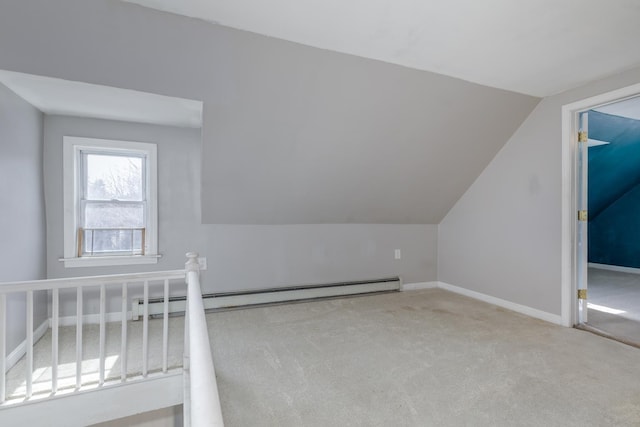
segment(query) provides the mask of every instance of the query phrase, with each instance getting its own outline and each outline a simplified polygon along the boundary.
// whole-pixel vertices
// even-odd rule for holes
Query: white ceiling
[[[202,126],[202,102],[136,91],[27,74],[0,70],[0,82],[45,114],[52,114],[154,124],[198,128]]]
[[[620,116],[637,120],[640,120],[640,97],[634,97],[629,99],[602,106],[594,109],[596,111],[616,116]]]
[[[123,0],[128,2],[201,19],[227,26],[330,50],[366,57],[447,75],[489,86],[536,96],[545,96],[560,92],[640,64],[640,49],[636,46],[640,36],[640,1],[634,0],[483,0],[450,0],[446,1],[412,0],[270,0]]]

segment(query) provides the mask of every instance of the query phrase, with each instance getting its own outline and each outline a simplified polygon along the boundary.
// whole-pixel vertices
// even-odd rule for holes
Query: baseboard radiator
[[[305,300],[382,292],[399,291],[403,285],[400,277],[391,277],[378,279],[310,285],[221,293],[203,294],[204,309],[218,309]],[[186,305],[186,297],[179,296],[169,298],[169,313],[184,313]],[[148,300],[148,312],[150,316],[162,315],[165,301],[161,298],[156,298]],[[132,320],[138,320],[143,314],[143,299],[134,299],[132,305]]]

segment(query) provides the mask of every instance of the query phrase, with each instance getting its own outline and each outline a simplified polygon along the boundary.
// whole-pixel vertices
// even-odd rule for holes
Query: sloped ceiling
[[[315,1],[309,0],[124,0],[153,8],[202,19],[219,24],[317,47],[379,60],[456,77],[472,82],[535,96],[551,95],[640,64],[640,50],[636,47],[640,36],[640,2],[633,0],[525,0],[463,0],[441,1],[401,0],[364,0],[354,1],[332,0]],[[598,51],[597,61],[593,61],[593,51]]]
[[[203,101],[202,159],[194,159],[194,165],[202,165],[201,206],[185,206],[185,210],[201,208],[203,224],[413,223],[437,224],[460,197],[539,102],[538,98],[476,84],[439,74],[306,46],[118,1],[106,0],[22,0],[3,4],[0,19],[0,69],[59,78]]]
[[[45,114],[93,118],[195,128],[202,127],[202,103],[197,101],[110,87],[26,74],[0,70],[0,83],[6,86],[19,96]]]
[[[593,138],[609,142],[610,144],[589,148],[588,156],[589,166],[588,207],[590,220],[595,220],[605,210],[630,191],[640,183],[640,120],[623,117],[602,113],[598,111],[589,111],[589,135]]]
[[[640,96],[636,96],[625,100],[616,102],[595,108],[594,111],[607,114],[611,116],[625,117],[631,119],[640,120]],[[596,133],[600,132],[600,129],[596,129]]]

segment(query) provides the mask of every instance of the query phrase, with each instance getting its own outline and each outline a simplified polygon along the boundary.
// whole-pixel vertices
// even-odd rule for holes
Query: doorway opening
[[[563,324],[587,329],[640,347],[640,84],[563,106],[563,277],[562,314]]]

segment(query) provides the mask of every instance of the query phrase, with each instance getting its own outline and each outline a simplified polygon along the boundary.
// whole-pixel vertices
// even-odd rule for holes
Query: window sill
[[[65,268],[88,267],[111,266],[131,265],[148,264],[156,264],[161,255],[135,255],[133,256],[111,256],[72,258],[62,258],[58,260],[64,262]]]

